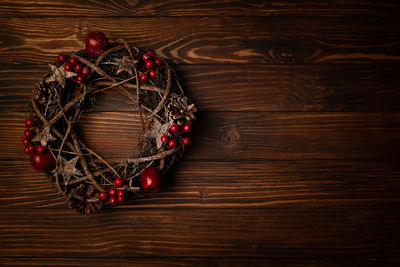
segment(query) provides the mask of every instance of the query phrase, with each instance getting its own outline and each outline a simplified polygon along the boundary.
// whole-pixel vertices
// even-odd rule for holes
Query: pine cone
[[[32,90],[34,99],[41,105],[45,105],[48,101],[48,100],[53,98],[53,95],[52,88],[48,87],[50,85],[46,84],[46,85],[42,82],[38,83],[36,83],[34,89]]]
[[[188,123],[186,124],[191,124],[194,119],[195,121],[196,117],[194,113],[198,111],[197,110],[196,106],[193,104],[189,104],[189,101],[187,97],[183,96],[184,97],[179,97],[172,99],[172,101],[168,104],[167,109],[167,115],[170,121],[171,120],[176,120],[179,126]]]
[[[77,187],[72,189],[68,195],[69,201],[69,207],[74,210],[82,214],[89,215],[95,212],[101,208],[101,203],[97,200],[98,194],[93,185],[82,184]]]

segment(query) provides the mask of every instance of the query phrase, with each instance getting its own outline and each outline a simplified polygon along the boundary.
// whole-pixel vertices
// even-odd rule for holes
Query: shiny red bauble
[[[72,65],[70,63],[66,63],[64,66],[64,70],[67,71],[71,71],[72,69]]]
[[[37,146],[37,149],[36,149],[38,153],[44,153],[45,149],[45,147],[41,145]]]
[[[142,73],[142,75],[141,73],[139,77],[142,82],[146,82],[148,79],[148,75],[146,73]]]
[[[29,128],[34,126],[34,122],[33,119],[26,119],[25,121],[25,125],[28,129]]]
[[[76,64],[74,67],[74,69],[75,73],[79,74],[81,72],[82,68],[83,68],[81,64]]]
[[[100,192],[99,197],[100,200],[104,200],[107,199],[108,195],[107,196],[107,192],[103,191],[104,192]]]
[[[111,197],[109,200],[110,205],[114,206],[115,205],[117,204],[117,201],[116,197]]]
[[[68,63],[72,65],[72,66],[76,64],[77,62],[77,58],[73,57],[71,57],[68,62],[70,62]]]
[[[36,170],[49,170],[53,167],[54,163],[54,158],[52,154],[48,151],[47,152],[41,153],[37,152],[33,154],[32,154],[30,158],[32,167]]]
[[[86,76],[90,74],[90,72],[89,68],[85,67],[82,69],[82,74]]]
[[[190,139],[188,138],[184,138],[182,141],[182,142],[185,146],[190,144]]]
[[[114,188],[113,188],[109,190],[109,193],[110,197],[113,197],[117,195],[117,190]]]
[[[124,204],[124,197],[118,197],[118,203],[122,204],[123,202]]]
[[[152,69],[154,65],[154,62],[150,60],[146,60],[148,61],[145,61],[145,67],[148,69]]]
[[[123,186],[124,182],[122,178],[121,177],[117,177],[114,181],[114,185],[117,187],[119,187]]]
[[[165,144],[168,143],[169,139],[170,138],[166,135],[162,135],[160,141],[161,139],[161,142]]]
[[[159,170],[154,167],[150,167],[145,169],[142,173],[140,177],[142,187],[145,192],[152,192],[154,193],[159,191],[161,184],[161,174]]]
[[[64,63],[65,62],[67,58],[66,55],[62,54],[59,54],[57,59],[59,63]]]
[[[152,59],[151,58],[151,56],[147,53],[145,53],[145,55],[144,53],[142,57],[143,61],[145,61]]]
[[[171,139],[168,144],[170,148],[174,148],[176,145],[176,141],[173,139]]]
[[[186,132],[190,132],[191,128],[192,127],[188,124],[186,124],[185,126],[184,124],[183,130]]]
[[[30,144],[30,140],[26,138],[24,138],[22,139],[22,143],[24,146],[28,146]]]
[[[28,129],[24,131],[24,136],[25,138],[29,138],[33,137],[33,132],[30,130]]]
[[[172,124],[170,127],[170,131],[173,133],[177,133],[179,130],[179,126],[176,124]]]
[[[83,83],[85,79],[85,77],[81,74],[76,77],[76,81],[79,83]]]
[[[147,54],[151,57],[149,58],[153,58],[155,56],[155,52],[153,51],[149,51]]]
[[[155,59],[154,57],[154,62],[156,66],[161,66],[163,63],[161,59],[157,57]]]
[[[149,75],[151,78],[155,78],[157,76],[157,72],[155,70],[151,70],[149,73]]]
[[[106,51],[106,50],[108,43],[106,36],[101,32],[99,31],[94,31],[90,33],[87,35],[85,43],[86,48],[86,52],[92,57],[96,58]]]

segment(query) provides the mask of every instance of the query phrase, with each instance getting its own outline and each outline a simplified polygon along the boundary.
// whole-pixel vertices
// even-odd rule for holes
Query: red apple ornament
[[[87,35],[85,43],[86,48],[86,52],[91,56],[95,58],[99,57],[102,53],[106,51],[106,49],[108,42],[106,37],[102,32],[98,31],[94,31],[92,32]]]
[[[159,191],[161,183],[161,174],[159,170],[154,167],[150,167],[145,169],[142,173],[140,178],[143,190],[150,193],[155,193]]]
[[[48,151],[41,153],[37,152],[33,154],[32,154],[30,158],[32,167],[36,170],[50,170],[54,164],[54,159],[52,154]]]

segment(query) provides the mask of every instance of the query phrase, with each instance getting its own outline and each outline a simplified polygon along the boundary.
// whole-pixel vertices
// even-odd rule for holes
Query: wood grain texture
[[[182,84],[186,90],[186,94],[192,98],[201,111],[341,111],[396,112],[400,111],[400,90],[398,90],[398,75],[400,68],[399,64],[377,64],[372,66],[363,64],[330,64],[328,65],[298,65],[294,66],[280,65],[249,65],[245,67],[241,65],[180,65],[176,66]],[[33,86],[48,70],[48,65],[38,65],[8,64],[0,66],[0,110],[5,111],[10,110],[26,111]],[[135,106],[115,90],[105,94],[97,96],[95,111],[135,111]],[[220,101],[229,94],[229,101]]]
[[[270,1],[266,2],[258,1],[229,1],[225,0],[209,1],[181,1],[177,0],[161,1],[93,1],[83,1],[74,0],[66,2],[62,2],[51,0],[47,0],[38,2],[34,1],[18,0],[17,1],[3,0],[1,3],[2,8],[0,12],[0,16],[9,17],[57,17],[61,16],[76,17],[106,17],[123,16],[127,17],[138,16],[142,17],[155,16],[240,16],[246,17],[251,16],[357,16],[363,15],[382,16],[395,13],[399,5],[394,1],[380,1],[378,2],[369,0],[357,1],[325,1],[317,3],[313,1]]]
[[[147,18],[110,18],[103,20],[92,18],[71,18],[67,17],[60,20],[49,18],[0,18],[0,38],[1,46],[0,61],[4,63],[43,64],[54,61],[59,52],[80,50],[88,32],[94,29],[102,30],[111,39],[123,38],[137,46],[153,48],[163,57],[175,63],[198,64],[305,64],[395,62],[400,59],[400,44],[399,40],[400,30],[398,18],[355,17],[335,18],[324,17],[316,19],[305,17],[249,17],[245,19],[238,17],[192,17],[175,18],[167,17]]]
[[[111,219],[110,213],[101,213],[91,217],[72,215],[69,211],[47,209],[15,210],[9,209],[0,217],[0,233],[2,237],[0,256],[5,257],[31,256],[38,257],[91,257],[175,257],[184,255],[188,257],[225,257],[231,255],[249,257],[281,257],[334,256],[332,255],[378,257],[387,256],[389,250],[398,250],[397,240],[399,231],[390,227],[399,220],[399,213],[392,209],[387,209],[372,203],[365,204],[353,202],[352,204],[334,203],[330,205],[320,205],[316,202],[312,205],[302,205],[247,209],[168,209],[154,210],[142,209],[113,211]],[[319,242],[327,239],[330,242]]]

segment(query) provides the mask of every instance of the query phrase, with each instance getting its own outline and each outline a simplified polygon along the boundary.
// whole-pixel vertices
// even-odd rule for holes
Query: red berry
[[[124,197],[118,197],[118,203],[122,204],[124,201]]]
[[[153,58],[155,56],[155,52],[153,51],[149,51],[147,54],[151,57],[149,58]]]
[[[145,61],[152,59],[151,58],[151,56],[147,53],[145,53],[145,55],[144,53],[142,57],[143,61]]]
[[[157,76],[157,72],[155,70],[151,70],[149,73],[149,75],[151,78],[155,78]]]
[[[55,160],[54,162],[54,158],[50,151],[47,151],[43,153],[39,153],[37,152],[32,154],[30,158],[32,167],[36,170],[49,170],[53,167]]]
[[[75,65],[77,62],[77,58],[73,57],[71,57],[68,62],[72,65]]]
[[[114,185],[117,187],[119,187],[123,186],[124,182],[122,178],[121,177],[117,177],[114,181]]]
[[[157,57],[155,59],[154,57],[154,62],[156,65],[157,66],[161,66],[163,63],[161,59]]]
[[[166,135],[162,135],[161,138],[161,142],[165,144],[168,143],[169,139],[170,138]]]
[[[176,124],[174,124],[170,126],[170,131],[173,133],[177,133],[179,130],[179,126]]]
[[[139,77],[142,82],[146,82],[148,79],[148,77],[146,73],[142,73],[142,75],[141,73]]]
[[[85,44],[86,52],[92,57],[96,58],[98,57],[105,52],[108,44],[108,41],[106,37],[103,32],[98,31],[94,31],[90,33],[89,33],[87,37],[86,36]]]
[[[117,194],[117,190],[113,188],[109,190],[109,196],[112,197],[116,196]]]
[[[103,191],[104,192],[100,192],[99,197],[100,200],[104,200],[107,199],[108,195],[107,197],[107,192]]]
[[[82,74],[86,76],[90,74],[90,72],[89,68],[85,67],[82,69]]]
[[[146,60],[148,61],[145,61],[145,67],[148,69],[152,69],[154,65],[154,62],[150,60]]]
[[[25,138],[29,138],[33,137],[33,132],[30,130],[28,129],[24,131],[24,136]]]
[[[115,197],[111,197],[109,200],[110,205],[115,206],[117,203],[117,199]]]
[[[22,143],[24,146],[28,146],[30,144],[30,140],[26,138],[24,138],[22,139]]]
[[[31,153],[29,149],[29,147],[25,146],[24,149],[24,153],[29,154]]]
[[[82,65],[81,64],[77,64],[74,66],[74,70],[77,74],[81,72],[80,71],[82,70]]]
[[[58,62],[60,63],[64,63],[65,62],[67,58],[66,55],[62,54],[59,54],[58,57]]]
[[[45,150],[44,146],[40,145],[37,147],[37,152],[39,153],[43,153]]]
[[[33,119],[26,119],[25,121],[25,125],[28,129],[29,128],[34,126],[34,122]]]
[[[84,76],[80,74],[80,76],[79,74],[76,78],[76,81],[79,83],[83,83],[85,79],[85,77]]]
[[[185,126],[184,124],[183,130],[186,132],[190,132],[191,128],[192,127],[188,124],[186,124]]]
[[[125,195],[125,191],[123,190],[119,190],[117,194],[118,197],[124,197]]]
[[[185,146],[188,145],[189,145],[190,141],[190,139],[188,138],[184,138],[182,141]]]
[[[145,169],[142,173],[140,177],[142,187],[145,192],[158,192],[161,184],[161,174],[159,170],[154,167],[150,167]]]
[[[72,65],[70,63],[66,63],[64,66],[64,70],[67,71],[71,71],[72,69]]]
[[[30,153],[34,152],[35,150],[35,146],[31,144],[28,146],[28,148]]]
[[[173,139],[171,139],[168,144],[170,148],[174,148],[176,145],[176,141]]]

